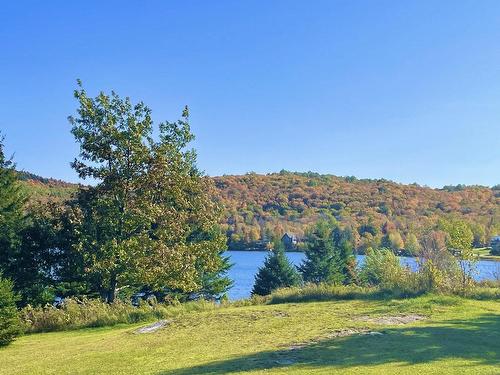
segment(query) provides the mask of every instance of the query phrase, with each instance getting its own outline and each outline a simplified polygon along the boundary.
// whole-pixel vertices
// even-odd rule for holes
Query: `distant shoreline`
[[[500,256],[492,255],[478,255],[478,260],[483,261],[491,261],[500,262]],[[270,250],[256,249],[228,249],[227,252],[266,252]],[[285,252],[288,253],[304,253],[304,251],[297,250],[295,251],[289,251],[289,250]],[[403,257],[416,258],[415,256],[403,255],[396,255]],[[362,254],[359,253],[354,255],[364,255],[366,254]]]

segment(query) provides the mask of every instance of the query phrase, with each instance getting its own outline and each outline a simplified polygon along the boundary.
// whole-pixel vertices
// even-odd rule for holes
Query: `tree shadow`
[[[266,351],[176,370],[168,370],[158,373],[163,375],[170,374],[178,375],[191,374],[214,374],[277,369],[292,366],[312,368],[328,367],[333,370],[354,366],[372,366],[390,363],[396,363],[406,366],[454,358],[470,361],[471,366],[478,364],[500,366],[500,315],[486,314],[472,320],[459,320],[445,321],[441,325],[421,327],[420,326],[384,329],[377,330],[383,335],[356,335],[340,338],[326,339],[301,347],[292,347],[276,351]]]

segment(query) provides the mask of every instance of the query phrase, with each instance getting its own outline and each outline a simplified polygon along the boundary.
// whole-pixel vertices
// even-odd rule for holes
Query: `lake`
[[[234,264],[229,272],[229,276],[234,282],[233,287],[229,290],[228,295],[230,300],[235,300],[249,297],[254,283],[254,279],[259,267],[261,267],[268,252],[266,251],[228,251],[226,254],[230,256],[230,260]],[[477,280],[482,280],[491,279],[500,273],[500,262],[484,260],[480,260],[477,265],[478,271]],[[304,258],[304,253],[298,252],[286,252],[287,256],[294,265],[299,265]],[[416,259],[408,257],[400,257],[401,264],[409,266],[412,270],[416,270]],[[358,264],[362,264],[365,257],[364,255],[357,255]]]

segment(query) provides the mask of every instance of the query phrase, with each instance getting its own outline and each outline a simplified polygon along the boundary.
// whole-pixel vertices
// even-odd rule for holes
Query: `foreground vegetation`
[[[382,298],[358,289],[356,295],[348,295],[346,286],[322,291],[317,289],[302,292],[302,297],[297,297],[297,290],[281,290],[264,300],[249,301],[217,307],[210,303],[166,317],[170,323],[164,328],[150,334],[135,334],[140,324],[28,335],[20,338],[8,347],[0,348],[0,374],[197,374],[250,373],[379,374],[454,374],[458,373],[495,374],[500,366],[500,302],[496,300],[481,301],[433,294],[407,299]],[[417,316],[423,319],[401,325],[388,318]],[[321,298],[324,302],[310,302]],[[376,321],[383,316],[386,320]]]
[[[406,221],[407,208],[393,199],[390,207],[384,202],[359,211],[364,196],[351,193],[349,207],[340,201],[324,206],[325,197],[316,195],[323,190],[311,179],[311,200],[294,190],[293,197],[318,206],[310,212],[314,222],[289,214],[285,201],[264,207],[273,220],[245,213],[244,226],[230,203],[224,217],[213,180],[203,175],[196,166],[196,152],[188,147],[192,139],[187,106],[180,120],[153,125],[150,108],[113,93],[89,97],[80,84],[74,94],[79,104],[75,116],[70,116],[71,130],[81,151],[71,164],[80,177],[95,180],[95,185],[79,186],[66,196],[64,182],[48,181],[61,190],[50,199],[39,199],[46,181],[39,180],[37,190],[25,188],[12,160],[6,157],[0,137],[0,346],[13,343],[10,348],[0,349],[0,373],[175,373],[180,374],[277,371],[282,372],[383,372],[414,373],[433,372],[444,366],[454,373],[474,365],[475,373],[487,373],[498,364],[497,347],[499,289],[496,280],[479,286],[474,280],[476,256],[471,247],[484,243],[488,235],[497,229],[498,189],[477,188],[482,200],[469,212],[467,194],[459,201],[460,215],[435,215],[433,210],[420,212],[421,201],[413,200],[417,207]],[[268,243],[272,250],[259,270],[250,300],[227,303],[225,294],[233,282],[227,277],[230,261],[222,254],[228,244]],[[299,267],[289,264],[281,238],[284,227],[272,227],[276,213],[293,224],[307,225],[301,245],[306,257]],[[419,256],[417,271],[402,266],[396,255],[403,250]],[[156,322],[146,335],[136,331],[139,322]],[[354,252],[361,250],[367,254],[364,264],[358,268]],[[377,192],[386,195],[391,183],[377,181]],[[479,207],[486,210],[487,224],[480,215],[467,215]],[[280,173],[295,184],[295,174]],[[306,208],[289,207],[301,214]],[[245,197],[245,204],[253,205],[251,197]]]

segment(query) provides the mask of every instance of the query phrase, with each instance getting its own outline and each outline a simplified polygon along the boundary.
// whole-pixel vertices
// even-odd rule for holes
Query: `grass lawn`
[[[358,300],[229,307],[206,311],[188,313],[177,317],[165,328],[150,334],[135,334],[138,325],[28,335],[20,338],[8,347],[0,349],[0,374],[219,374],[223,373],[346,374],[500,374],[500,301],[484,301],[468,300],[455,297],[424,296],[405,300]],[[403,325],[381,324],[366,319],[402,315],[419,314],[427,319]],[[382,334],[351,334],[362,330],[374,331]]]
[[[478,248],[474,249],[474,253],[478,255],[479,257],[479,259],[486,260],[491,260],[500,261],[500,256],[491,254],[491,248],[487,247],[483,248]]]

